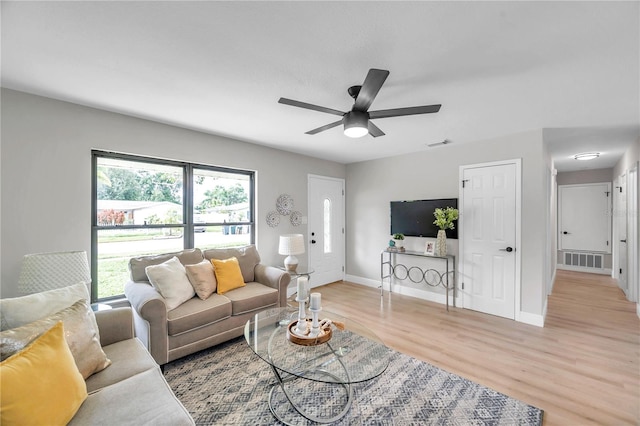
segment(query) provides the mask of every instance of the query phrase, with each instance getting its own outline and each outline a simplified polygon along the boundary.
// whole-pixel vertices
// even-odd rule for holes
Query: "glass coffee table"
[[[332,423],[342,418],[350,409],[353,398],[353,384],[373,379],[385,371],[389,363],[389,357],[391,352],[369,328],[353,320],[322,310],[319,318],[333,320],[331,339],[324,343],[308,346],[296,344],[290,341],[288,335],[288,325],[298,319],[298,309],[288,307],[268,309],[257,314],[245,324],[245,338],[247,343],[256,354],[271,367],[277,381],[271,389],[268,397],[269,407],[273,415],[283,423],[289,424],[282,414],[282,402],[285,402],[300,415],[315,423]],[[334,323],[339,322],[344,326],[344,330],[338,329]]]

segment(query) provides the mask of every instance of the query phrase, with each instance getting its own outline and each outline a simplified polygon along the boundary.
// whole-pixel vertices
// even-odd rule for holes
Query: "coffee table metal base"
[[[349,380],[344,381],[339,377],[321,368],[314,368],[304,371],[297,375],[290,375],[284,378],[277,368],[271,365],[272,370],[277,380],[270,390],[268,402],[270,410],[275,417],[284,424],[291,425],[282,416],[278,414],[274,406],[273,400],[277,390],[281,390],[292,408],[303,417],[313,422],[323,424],[333,423],[344,417],[351,407],[353,398],[353,391],[352,386]],[[324,417],[317,416],[310,413],[295,402],[293,396],[286,388],[286,383],[296,380],[314,380],[303,377],[308,374],[318,376],[328,376],[337,381],[333,382],[329,381],[323,383],[328,386],[342,386],[346,393],[346,400],[338,413],[332,416]],[[348,370],[340,358],[341,354],[337,352],[328,344],[335,357],[326,362],[339,362],[343,369],[348,380]]]

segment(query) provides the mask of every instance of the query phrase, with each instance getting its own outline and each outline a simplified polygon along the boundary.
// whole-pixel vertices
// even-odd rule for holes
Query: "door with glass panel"
[[[309,251],[309,267],[315,271],[311,278],[310,283],[312,287],[342,280],[344,276],[344,211],[344,180],[322,176],[308,175],[308,230],[307,239]]]

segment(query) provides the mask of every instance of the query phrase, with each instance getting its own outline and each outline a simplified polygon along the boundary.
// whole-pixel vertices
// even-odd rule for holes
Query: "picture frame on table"
[[[435,250],[435,241],[427,241],[424,253],[425,255],[434,256]]]

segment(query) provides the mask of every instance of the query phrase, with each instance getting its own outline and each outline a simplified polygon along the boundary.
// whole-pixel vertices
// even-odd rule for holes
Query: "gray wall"
[[[284,221],[274,229],[265,224],[265,213],[274,209],[277,196],[286,192],[293,197],[297,209],[307,216],[307,173],[344,178],[347,168],[342,164],[316,159],[226,138],[206,134],[10,90],[2,89],[2,151],[0,177],[1,211],[0,241],[1,259],[1,297],[15,296],[21,260],[24,253],[75,250],[90,250],[91,196],[91,148],[207,164],[255,170],[257,178],[257,229],[256,242],[264,262],[268,264],[280,264],[283,257],[277,254],[278,235],[296,231],[306,235],[306,225],[294,227]]]
[[[551,167],[550,159],[545,155],[541,130],[502,137],[471,144],[453,144],[406,155],[351,164],[347,165],[346,195],[347,199],[347,274],[369,280],[380,280],[379,252],[386,246],[390,236],[389,201],[402,200],[458,197],[459,179],[459,166],[479,163],[522,158],[522,232],[521,311],[542,316],[546,295],[545,260],[549,255],[545,230],[548,226],[549,214],[547,198],[549,194],[546,174]],[[409,249],[423,249],[424,243],[421,238],[408,238],[405,244]],[[452,245],[453,254],[457,254],[457,245]]]
[[[587,184],[591,183],[612,182],[613,172],[613,168],[608,168],[606,169],[602,169],[584,170],[568,172],[560,172],[557,176],[557,184],[560,185]]]
[[[624,172],[628,170],[633,168],[633,165],[640,161],[640,138],[638,138],[635,143],[628,149],[620,160],[614,167],[612,173],[612,178],[615,179],[619,176]]]

